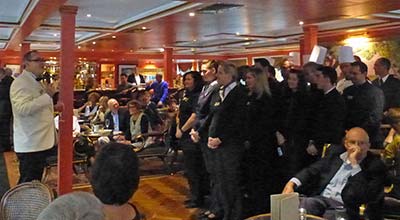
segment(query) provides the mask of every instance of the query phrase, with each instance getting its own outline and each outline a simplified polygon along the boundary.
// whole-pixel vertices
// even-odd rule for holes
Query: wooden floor
[[[147,177],[141,177],[139,188],[131,200],[138,208],[141,213],[145,215],[147,220],[188,220],[195,219],[198,209],[186,209],[183,204],[183,201],[187,199],[188,191],[187,180],[180,174],[172,175],[165,175],[154,177],[149,176]],[[11,152],[6,152],[4,155],[9,182],[11,187],[15,186],[19,178],[18,165],[15,153]],[[79,187],[77,190],[91,191],[90,187]]]

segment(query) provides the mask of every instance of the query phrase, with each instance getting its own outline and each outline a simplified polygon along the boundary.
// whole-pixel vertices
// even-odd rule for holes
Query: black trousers
[[[51,149],[48,150],[36,152],[22,153],[17,153],[17,155],[19,162],[19,166],[20,178],[18,182],[18,184],[26,182],[29,182],[33,180],[37,180],[41,181],[43,173],[46,163],[46,158],[51,154],[53,150]]]
[[[244,151],[244,146],[236,143],[231,143],[227,142],[229,143],[224,143],[216,149],[212,150],[212,153],[215,154],[216,185],[216,187],[221,196],[221,202],[223,210],[223,220],[242,220],[242,196],[243,198],[241,187],[240,185],[242,156]]]
[[[208,175],[205,166],[202,154],[199,144],[193,143],[189,135],[184,135],[179,142],[182,150],[183,150],[185,172],[187,177],[190,189],[191,196],[191,200],[197,203],[202,204],[203,202],[204,196],[208,195],[210,183],[209,185]]]
[[[222,201],[220,192],[218,191],[216,183],[216,155],[207,145],[207,138],[206,136],[202,136],[200,143],[200,147],[202,152],[204,163],[209,176],[210,195],[209,199],[210,201],[210,205],[209,210],[213,213],[219,216],[223,214],[221,201]]]
[[[11,115],[9,114],[2,114],[0,111],[0,152],[8,151],[11,150],[11,144],[10,139],[11,131],[10,133],[11,127],[10,129],[11,123]]]

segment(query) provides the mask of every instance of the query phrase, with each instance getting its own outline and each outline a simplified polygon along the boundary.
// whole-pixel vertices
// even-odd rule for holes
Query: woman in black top
[[[244,206],[245,213],[249,216],[265,213],[269,208],[270,202],[269,198],[272,193],[271,189],[274,185],[272,181],[274,180],[272,165],[273,160],[276,155],[275,132],[276,132],[274,120],[274,108],[270,90],[267,78],[262,69],[255,67],[251,67],[245,75],[246,79],[246,84],[249,91],[246,104],[246,125],[244,130],[247,132],[246,137],[246,150],[243,161],[244,175],[244,185],[248,194],[248,200],[245,204],[249,204],[249,207]]]
[[[286,150],[285,154],[288,160],[287,178],[291,177],[307,165],[308,155],[306,152],[306,148],[308,145],[309,136],[310,114],[311,107],[309,94],[303,72],[296,70],[291,70],[289,73],[288,84],[288,88],[285,93],[286,101],[284,105],[287,109],[285,117],[281,123],[282,127],[282,133],[285,140]]]
[[[179,144],[183,150],[185,171],[189,184],[191,194],[189,199],[186,203],[186,207],[192,208],[202,206],[204,197],[209,192],[205,191],[208,187],[207,177],[203,159],[199,144],[192,141],[189,133],[193,126],[196,118],[195,110],[197,103],[203,84],[202,78],[199,72],[192,71],[184,74],[183,81],[185,89],[184,94],[180,101],[177,126],[176,131],[176,136],[179,140]]]

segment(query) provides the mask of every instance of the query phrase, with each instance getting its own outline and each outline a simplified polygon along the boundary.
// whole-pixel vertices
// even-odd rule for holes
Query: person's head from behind
[[[317,71],[322,65],[318,64],[314,62],[309,62],[303,65],[303,72],[305,76],[305,80],[310,83],[315,84],[316,84],[316,82],[315,75]]]
[[[5,74],[8,76],[12,76],[13,74],[13,73],[12,69],[6,67],[5,69],[4,67]]]
[[[110,143],[103,146],[97,154],[91,173],[91,180],[90,180],[94,193],[100,201],[107,205],[121,205],[128,202],[138,188],[139,182],[138,159],[136,154],[129,146],[118,143]]]
[[[48,205],[40,214],[36,220],[63,220],[67,219],[80,220],[101,220],[106,218],[102,210],[102,203],[93,195],[89,193],[85,192],[74,192],[59,197]]]
[[[321,66],[317,71],[315,75],[317,87],[325,92],[332,88],[336,83],[337,79],[337,74],[334,68],[326,66]]]
[[[108,108],[109,108],[111,112],[116,113],[117,113],[119,108],[119,104],[117,100],[112,98],[113,99],[109,99],[107,103],[108,104]]]
[[[246,81],[246,74],[249,72],[250,66],[246,65],[242,65],[237,68],[238,77],[237,81],[239,82],[237,83],[243,83],[241,82]]]
[[[41,57],[38,51],[37,50],[33,50],[31,51],[30,51],[23,56],[23,63],[26,71],[32,72],[34,75],[38,77],[42,75],[44,71],[45,63],[45,59]]]
[[[255,93],[258,97],[258,98],[265,93],[269,95],[270,95],[270,91],[267,77],[262,69],[257,67],[251,67],[246,74],[246,83],[247,87],[251,93]]]
[[[357,150],[360,152],[356,158],[359,162],[360,161],[365,158],[370,147],[369,137],[367,133],[364,129],[358,127],[354,127],[347,131],[344,141],[344,145],[346,149],[349,154]]]
[[[120,84],[123,85],[127,84],[128,82],[128,75],[126,73],[122,73],[120,76]]]
[[[183,81],[185,89],[189,91],[199,91],[201,90],[203,85],[203,81],[202,77],[200,73],[196,71],[192,71],[185,73],[183,76]]]
[[[368,69],[367,65],[365,63],[356,61],[351,64],[352,68],[351,73],[351,81],[356,85],[360,85],[366,82],[366,80]]]

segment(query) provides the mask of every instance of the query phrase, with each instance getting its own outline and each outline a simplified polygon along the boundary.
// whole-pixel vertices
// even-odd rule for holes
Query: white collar
[[[378,77],[383,81],[384,84],[387,79],[388,79],[389,75],[388,73],[387,75],[382,78]]]

